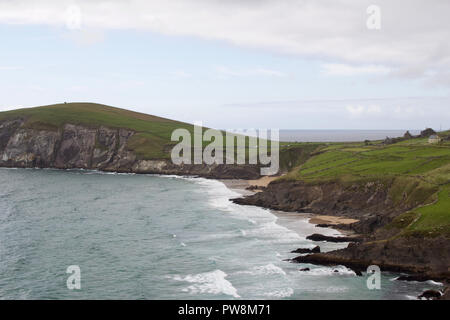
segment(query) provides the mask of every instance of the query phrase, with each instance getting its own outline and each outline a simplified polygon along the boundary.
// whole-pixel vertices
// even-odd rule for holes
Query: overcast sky
[[[0,110],[70,101],[98,102],[189,122],[202,121],[207,126],[219,128],[340,129],[419,129],[427,126],[450,129],[450,1],[446,0],[230,0],[155,1],[141,0],[74,0],[46,1],[0,0]],[[369,5],[377,5],[380,10],[379,29],[368,28],[366,21],[373,22],[376,16]]]

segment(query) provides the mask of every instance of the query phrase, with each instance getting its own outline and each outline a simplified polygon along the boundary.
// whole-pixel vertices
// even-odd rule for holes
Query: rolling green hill
[[[66,124],[71,124],[97,128],[101,126],[112,128],[121,128],[131,130],[135,132],[127,147],[142,159],[168,159],[170,156],[170,149],[179,142],[171,141],[171,134],[176,129],[187,129],[191,134],[191,138],[194,139],[193,125],[186,123],[123,109],[100,104],[90,103],[64,103],[60,104],[13,110],[12,111],[0,112],[0,121],[10,119],[15,119],[20,118],[25,120],[24,127],[42,130],[56,131],[62,128]],[[248,140],[246,137],[246,145],[245,152],[248,157]],[[223,145],[226,146],[225,132],[221,131],[224,137]],[[203,141],[203,148],[211,142]],[[203,132],[209,128],[204,127]],[[230,134],[234,136],[239,136],[236,134]],[[267,145],[270,147],[270,140]]]
[[[65,103],[38,107],[21,109],[3,112],[0,113],[0,120],[22,118],[26,120],[25,127],[37,129],[53,130],[57,130],[67,123],[81,125],[91,127],[106,126],[112,128],[119,128],[130,129],[138,133],[131,138],[129,147],[139,155],[144,158],[167,158],[169,154],[166,146],[175,144],[170,139],[173,130],[180,128],[184,128],[192,132],[193,127],[189,124],[150,115],[104,105],[91,103]]]

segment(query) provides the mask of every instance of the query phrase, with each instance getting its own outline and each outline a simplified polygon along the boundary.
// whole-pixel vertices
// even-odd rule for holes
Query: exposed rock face
[[[57,132],[45,132],[36,136],[32,130],[18,128],[14,134],[10,136],[0,160],[9,164],[15,163],[21,167],[26,167],[31,165],[38,166],[47,166],[54,162],[55,156],[55,144],[59,141],[59,136]]]
[[[448,265],[448,261],[450,261],[450,251],[448,247],[448,239],[443,237],[431,238],[406,238],[400,237],[395,239],[389,240],[369,242],[352,245],[345,249],[335,251],[320,257],[310,258],[319,260],[322,259],[335,264],[339,262],[344,265],[363,270],[372,264],[377,265],[384,271],[400,271],[411,272],[417,274],[421,274],[429,279],[448,279],[450,272]]]
[[[136,133],[130,130],[104,127],[94,128],[71,124],[66,124],[58,130],[43,130],[25,127],[23,120],[18,119],[0,122],[0,166],[13,167],[31,167],[67,169],[71,168],[94,169],[105,171],[168,174],[195,175],[213,178],[243,178],[254,179],[260,176],[259,167],[254,165],[176,165],[166,159],[145,160],[139,159],[128,147],[129,140]]]
[[[292,253],[297,253],[301,254],[312,253],[320,253],[321,251],[320,247],[318,246],[315,247],[311,249],[309,248],[299,248],[293,251],[290,252]]]
[[[434,239],[405,239],[399,238],[391,241],[383,241],[372,243],[364,243],[357,245],[352,245],[347,248],[326,253],[319,253],[306,256],[300,256],[292,259],[293,262],[302,263],[307,263],[330,266],[343,265],[358,272],[365,271],[369,265],[378,265],[382,271],[403,272],[408,272],[420,275],[422,278],[447,281],[450,277],[447,262],[450,258],[446,243],[447,239],[440,238]]]
[[[350,243],[347,248],[325,253],[314,253],[307,256],[301,256],[292,260],[294,262],[334,266],[339,265],[344,265],[358,272],[365,271],[369,265],[378,265],[382,271],[408,272],[425,275],[429,279],[450,279],[450,254],[449,239],[443,236],[431,238],[422,236],[412,237],[396,237],[396,230],[388,231],[382,227],[389,223],[398,215],[412,209],[420,204],[403,201],[394,203],[389,195],[390,185],[376,182],[370,182],[363,185],[354,185],[344,186],[334,182],[315,184],[308,184],[298,181],[273,181],[264,191],[242,198],[234,199],[234,203],[260,206],[280,210],[343,216],[360,220],[359,222],[349,225],[352,230],[362,234],[362,238],[354,238],[359,243]],[[335,240],[319,235],[315,235],[312,240]]]
[[[359,233],[368,233],[373,231],[381,225],[390,222],[393,216],[399,213],[402,213],[411,208],[410,204],[394,204],[389,195],[388,189],[385,185],[375,182],[369,182],[364,185],[351,185],[346,187],[334,182],[312,185],[299,181],[274,181],[263,191],[244,198],[233,199],[234,203],[260,206],[277,210],[302,212],[343,216],[357,219],[362,221],[352,225],[352,228]]]
[[[352,236],[349,237],[345,236],[335,237],[331,236],[327,236],[319,234],[313,234],[311,235],[306,237],[306,239],[314,241],[324,241],[337,243],[348,242],[361,242],[363,238]]]
[[[440,299],[442,295],[442,294],[440,291],[436,290],[427,290],[417,297],[420,299],[425,298],[423,299],[432,300]]]
[[[95,147],[97,132],[97,130],[69,124],[66,124],[62,132],[62,136],[59,142],[59,146],[55,161],[55,166],[59,168],[82,168],[87,169],[92,167],[92,155]],[[43,132],[35,133],[36,136],[41,136]]]

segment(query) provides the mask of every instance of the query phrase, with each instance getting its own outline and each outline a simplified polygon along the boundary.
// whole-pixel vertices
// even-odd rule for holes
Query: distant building
[[[412,139],[413,138],[412,134],[408,131],[404,134],[403,138],[404,136],[404,139]]]
[[[429,137],[430,135],[434,135],[438,134],[433,130],[434,129],[428,128],[426,129],[422,131],[421,130],[420,137]]]
[[[432,135],[428,138],[430,139],[428,140],[430,144],[435,144],[440,142],[441,140],[441,138],[437,135]]]

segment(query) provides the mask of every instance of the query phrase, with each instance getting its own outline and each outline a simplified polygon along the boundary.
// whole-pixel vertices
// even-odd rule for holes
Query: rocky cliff
[[[420,204],[416,201],[406,201],[394,202],[390,194],[390,189],[393,183],[374,181],[344,185],[338,182],[310,183],[299,181],[289,181],[279,180],[273,182],[262,192],[243,198],[234,199],[234,203],[260,206],[277,210],[292,212],[302,212],[343,216],[361,221],[350,226],[358,233],[368,234],[379,227],[388,223],[397,215],[415,207]]]
[[[129,141],[136,131],[120,128],[112,128],[104,126],[91,127],[67,123],[60,128],[39,128],[39,126],[27,127],[25,119],[0,120],[0,166],[7,167],[38,168],[53,168],[66,169],[70,168],[91,169],[105,171],[166,174],[195,175],[212,178],[220,178],[224,179],[235,178],[254,179],[260,176],[259,166],[245,165],[175,165],[168,159],[140,159],[129,147]]]
[[[406,235],[401,234],[402,228],[391,227],[393,221],[400,215],[424,203],[417,200],[411,201],[405,191],[400,201],[394,201],[391,189],[395,187],[395,182],[388,183],[376,181],[345,185],[336,182],[318,183],[311,184],[300,181],[287,181],[279,180],[273,182],[262,192],[242,198],[234,199],[235,203],[246,205],[254,205],[278,210],[302,212],[341,216],[358,219],[359,222],[349,225],[341,225],[337,227],[350,229],[360,234],[363,239],[362,243],[353,243],[344,249],[326,253],[317,253],[296,258],[294,262],[324,265],[344,265],[359,271],[364,271],[370,265],[378,265],[383,271],[390,271],[418,273],[427,276],[431,279],[450,281],[450,254],[449,239],[445,235],[431,236],[426,236],[418,234]],[[409,190],[409,193],[419,192],[426,193],[422,190]],[[421,200],[426,201],[426,196]]]

